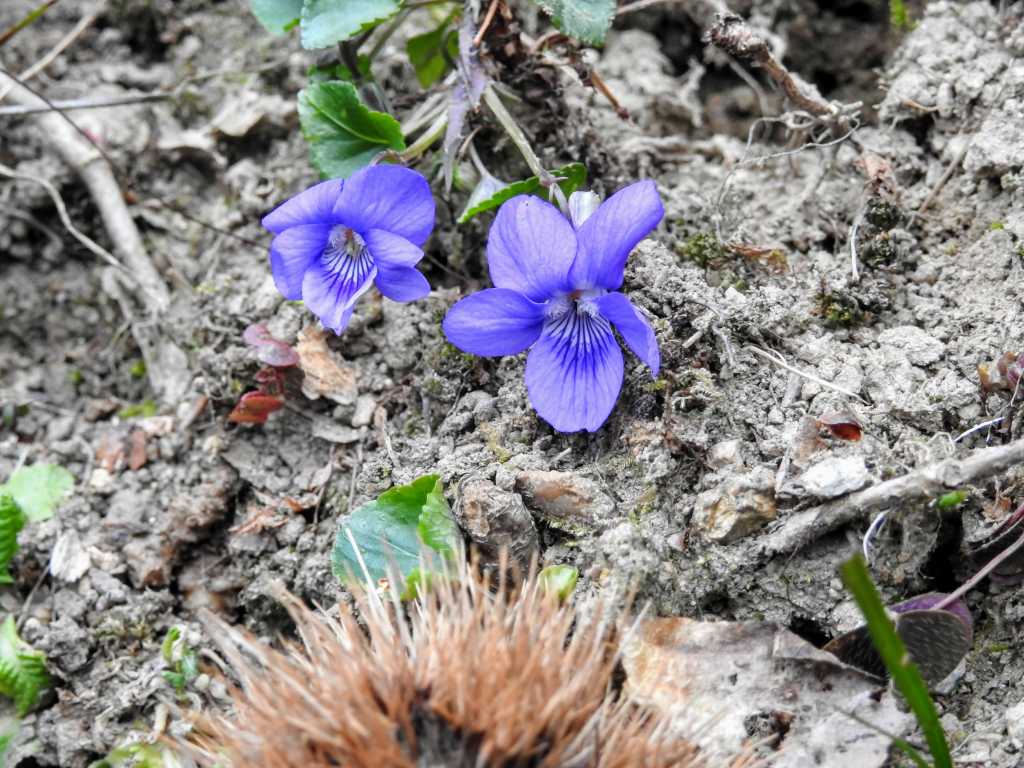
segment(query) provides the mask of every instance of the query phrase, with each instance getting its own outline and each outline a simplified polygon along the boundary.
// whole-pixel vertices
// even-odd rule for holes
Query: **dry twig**
[[[841,527],[857,520],[866,514],[904,504],[923,501],[1004,472],[1024,462],[1024,439],[1006,445],[982,449],[963,459],[947,459],[815,507],[791,514],[779,528],[763,537],[759,542],[758,554],[769,558],[779,554],[792,552]]]
[[[138,230],[128,210],[119,186],[110,167],[97,149],[80,135],[80,129],[61,112],[47,111],[37,117],[38,123],[48,142],[68,165],[81,177],[96,204],[115,251],[140,287],[146,308],[156,315],[167,309],[170,301],[168,288],[150,260]],[[0,86],[7,86],[11,99],[19,105],[48,109],[51,105],[4,71],[0,71]]]
[[[101,218],[123,269],[116,272],[120,280],[105,280],[104,285],[112,290],[123,312],[131,322],[133,334],[142,352],[150,381],[160,400],[167,403],[177,402],[187,390],[189,381],[187,356],[161,329],[159,319],[170,307],[170,290],[151,261],[140,234],[128,209],[111,164],[102,152],[66,114],[59,110],[45,112],[37,117],[38,123],[48,142],[83,181],[100,212]],[[36,107],[52,107],[48,100],[38,95],[4,70],[0,70],[0,86],[18,104]],[[128,297],[120,285],[131,280],[132,296]],[[135,302],[143,304],[145,317],[136,317]]]
[[[31,182],[42,186],[51,198],[57,210],[59,218],[70,234],[91,252],[112,266],[127,273],[124,267],[112,254],[76,228],[72,222],[63,199],[54,185],[43,179],[19,173],[0,163],[0,175],[13,179]]]
[[[753,31],[740,16],[732,13],[717,13],[715,22],[706,32],[704,39],[734,57],[760,67],[778,84],[792,104],[811,115],[829,120],[838,124],[858,112],[862,104],[843,105],[836,102],[825,103],[806,93],[781,63],[776,60],[766,42]],[[843,126],[840,133],[848,126]]]

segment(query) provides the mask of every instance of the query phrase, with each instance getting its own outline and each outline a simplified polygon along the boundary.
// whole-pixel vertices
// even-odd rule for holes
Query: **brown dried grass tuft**
[[[529,766],[537,768],[626,768],[632,766],[693,768],[703,764],[693,746],[672,736],[666,721],[615,697],[612,681],[617,659],[614,639],[624,628],[622,618],[598,615],[583,623],[572,608],[545,594],[535,575],[513,587],[502,583],[496,591],[465,571],[455,580],[436,581],[429,594],[402,606],[394,596],[386,602],[373,592],[360,592],[355,601],[361,625],[351,609],[342,608],[335,619],[312,612],[293,596],[279,595],[298,625],[303,644],[279,650],[268,648],[218,622],[216,628],[241,684],[234,692],[235,717],[206,720],[199,743],[201,763],[218,766],[397,768],[424,766]]]

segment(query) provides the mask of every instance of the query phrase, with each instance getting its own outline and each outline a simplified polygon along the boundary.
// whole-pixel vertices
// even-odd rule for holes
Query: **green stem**
[[[430,127],[422,134],[420,138],[400,154],[400,159],[404,162],[408,162],[419,157],[437,141],[443,137],[447,126],[448,118],[447,111],[441,113]]]
[[[543,179],[547,175],[525,134],[501,101],[491,83],[483,90],[483,99],[500,124],[522,155],[528,166],[533,174]]]
[[[367,55],[371,63],[374,61],[387,42],[401,24],[413,10],[406,5],[382,31],[380,35]]]
[[[5,44],[18,33],[28,27],[44,14],[47,10],[58,2],[58,0],[47,0],[35,9],[31,11],[19,21],[2,33],[0,33],[0,46]]]

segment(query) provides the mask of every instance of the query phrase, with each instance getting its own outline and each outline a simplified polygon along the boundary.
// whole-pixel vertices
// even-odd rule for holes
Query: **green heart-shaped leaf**
[[[367,165],[380,153],[387,150],[401,151],[406,149],[399,123],[391,115],[371,110],[360,101],[357,90],[351,82],[330,81],[312,84],[299,93],[299,115],[303,133],[310,146],[312,163],[325,178],[346,178],[359,169]]]
[[[397,0],[304,0],[301,16],[301,43],[305,49],[314,49],[331,47],[377,25],[392,16],[399,10],[400,4]]]
[[[272,34],[281,35],[293,28],[299,21],[302,12],[303,0],[251,0],[251,8],[254,15],[261,24]]]
[[[4,485],[0,485],[0,493],[9,493],[30,522],[39,522],[50,518],[63,498],[74,486],[74,479],[70,472],[60,466],[47,464],[35,464],[15,471]]]
[[[453,556],[459,548],[460,536],[443,493],[443,485],[437,475],[426,475],[407,485],[392,488],[373,501],[360,507],[341,522],[332,556],[332,570],[343,581],[351,577],[361,581],[365,577],[360,557],[371,580],[390,579],[406,581],[414,574],[419,582],[429,582],[429,572],[440,567],[440,558]]]

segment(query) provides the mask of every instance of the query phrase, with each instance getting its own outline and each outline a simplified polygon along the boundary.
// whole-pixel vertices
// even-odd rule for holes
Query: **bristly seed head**
[[[335,620],[309,611],[298,599],[284,597],[305,645],[287,652],[271,650],[222,625],[215,629],[242,685],[234,692],[235,714],[232,719],[209,718],[200,739],[202,765],[288,768],[311,765],[343,765],[352,768],[414,768],[419,765],[472,766],[510,766],[624,768],[635,766],[694,768],[701,763],[694,747],[670,733],[666,716],[641,709],[611,691],[617,658],[612,645],[627,623],[599,614],[580,622],[572,607],[551,598],[534,575],[517,587],[501,586],[496,592],[463,564],[452,580],[440,578],[411,606],[382,602],[375,591],[354,593],[360,620],[343,608]]]

